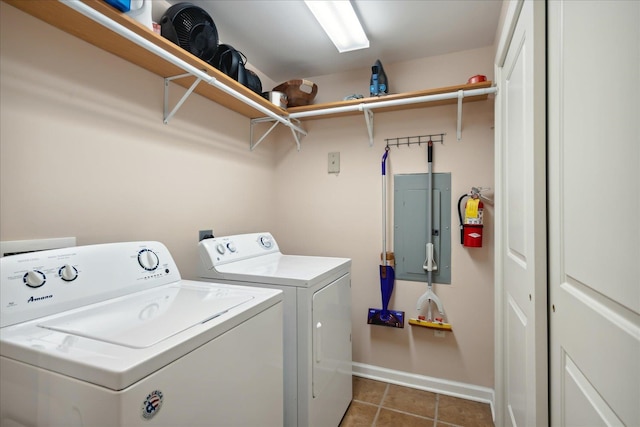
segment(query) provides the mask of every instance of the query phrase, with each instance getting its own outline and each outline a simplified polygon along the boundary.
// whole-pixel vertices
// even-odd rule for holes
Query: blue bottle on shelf
[[[370,82],[370,96],[378,96],[388,94],[388,88],[387,77],[385,73],[380,60],[378,59],[372,67],[372,72]]]

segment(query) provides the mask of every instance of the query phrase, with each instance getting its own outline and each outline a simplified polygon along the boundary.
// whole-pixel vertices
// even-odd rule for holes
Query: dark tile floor
[[[395,385],[353,376],[353,400],[339,427],[385,427],[390,426],[415,427],[419,426],[440,427],[494,427],[491,411],[489,404],[457,398],[435,393]]]

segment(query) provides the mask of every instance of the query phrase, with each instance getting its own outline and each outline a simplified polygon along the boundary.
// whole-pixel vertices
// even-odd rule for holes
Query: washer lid
[[[280,303],[283,299],[281,290],[182,280],[173,283],[82,307],[46,317],[5,327],[0,330],[0,355],[30,365],[114,390],[122,390],[193,351],[227,333],[242,334],[239,325]]]
[[[38,324],[39,327],[59,332],[132,348],[147,348],[196,325],[204,323],[221,315],[233,308],[252,300],[253,296],[234,292],[229,289],[214,289],[209,287],[183,285],[170,286],[131,295],[129,297],[88,309],[76,310],[68,314]]]
[[[310,256],[286,255],[278,253],[274,253],[263,256],[221,265],[209,271],[209,277],[266,284],[305,287],[311,287],[328,279],[334,279],[348,273],[351,263],[350,259],[344,258]]]

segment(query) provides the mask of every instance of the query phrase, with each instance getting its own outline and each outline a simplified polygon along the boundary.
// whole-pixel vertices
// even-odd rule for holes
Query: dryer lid
[[[221,289],[204,286],[187,286],[183,284],[137,293],[86,309],[72,311],[68,314],[38,324],[39,327],[67,334],[132,348],[147,348],[196,325],[204,323],[217,317],[232,309],[253,299],[251,295],[235,292],[231,289]]]
[[[300,287],[311,287],[330,279],[334,280],[348,272],[351,265],[350,259],[344,258],[310,256],[286,255],[275,253],[259,257],[240,261],[218,266],[209,272],[212,278],[222,278],[226,280],[247,281],[245,282]]]

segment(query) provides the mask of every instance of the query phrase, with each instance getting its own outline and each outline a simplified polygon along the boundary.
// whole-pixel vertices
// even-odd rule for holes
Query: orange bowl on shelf
[[[472,84],[486,81],[486,76],[482,75],[477,75],[470,77],[467,83],[470,84]]]

